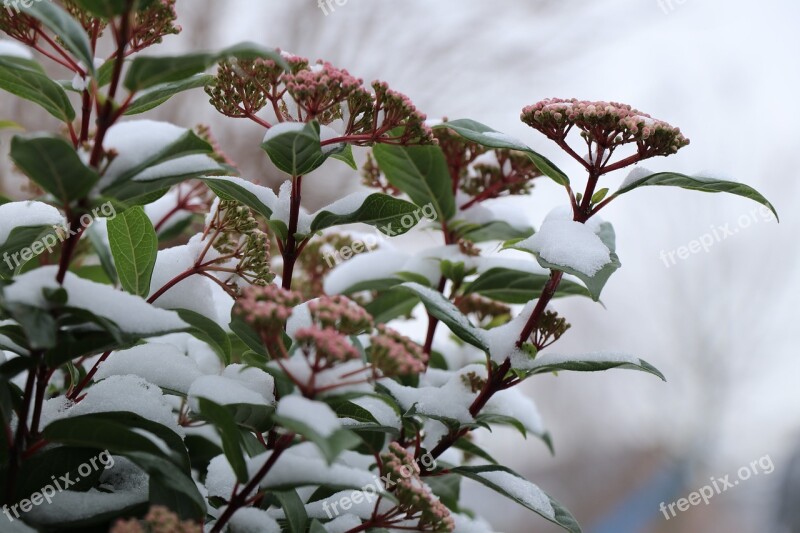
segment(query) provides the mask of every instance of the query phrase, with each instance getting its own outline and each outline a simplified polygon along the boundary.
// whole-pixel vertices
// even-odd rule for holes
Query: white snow
[[[358,210],[364,202],[372,193],[372,192],[367,191],[352,193],[318,210],[311,215],[312,221],[320,212],[329,212],[336,215],[346,215],[354,212]]]
[[[493,361],[501,363],[507,358],[511,358],[512,368],[527,368],[532,362],[529,355],[517,348],[516,344],[525,325],[533,312],[537,301],[533,300],[527,303],[517,316],[507,323],[483,332],[483,340],[489,348],[489,352]]]
[[[386,248],[366,254],[360,254],[340,264],[331,271],[324,282],[324,289],[327,294],[340,294],[360,282],[364,281],[390,278],[401,270],[410,257],[407,253]]]
[[[532,369],[557,364],[573,362],[597,362],[641,365],[641,359],[631,354],[616,352],[601,351],[589,353],[567,355],[569,354],[547,353],[538,355],[534,362],[528,367]]]
[[[520,477],[504,471],[494,471],[490,472],[483,472],[478,475],[493,484],[499,487],[513,497],[522,501],[527,505],[537,510],[547,517],[554,518],[555,512],[547,495],[536,485]]]
[[[312,428],[324,437],[328,437],[341,428],[341,425],[335,412],[325,403],[308,399],[298,395],[291,395],[282,398],[279,402],[277,407],[276,414],[281,417],[302,422]]]
[[[170,428],[178,434],[183,436],[183,432],[176,422],[176,417],[170,405],[158,387],[137,376],[128,375],[124,376],[112,376],[98,382],[87,389],[86,395],[80,402],[69,407],[62,412],[62,418],[68,418],[88,414],[121,411],[131,412]]]
[[[485,136],[495,140],[511,144],[518,148],[523,150],[526,149],[526,145],[520,140],[510,135],[499,132],[493,131],[488,131],[481,134]]]
[[[6,39],[2,39],[0,42],[0,56],[13,57],[30,60],[35,59],[30,49],[14,41]]]
[[[530,237],[516,244],[514,247],[538,253],[546,262],[574,270],[590,277],[594,275],[611,261],[610,251],[591,227],[578,222],[548,216],[543,223],[539,231]]]
[[[227,530],[230,533],[280,533],[281,529],[276,520],[265,511],[254,507],[245,507],[236,511],[228,523]]]
[[[349,514],[344,514],[337,517],[323,526],[327,533],[345,533],[361,525],[362,523],[361,519],[354,514],[348,513]]]
[[[448,380],[442,385],[427,385],[422,377],[419,387],[404,386],[392,380],[387,380],[383,383],[389,391],[397,400],[401,407],[406,410],[415,405],[417,413],[428,416],[441,417],[455,420],[462,423],[468,423],[473,421],[473,417],[469,412],[469,407],[478,393],[472,392],[462,380],[462,376],[469,372],[473,372],[485,378],[486,372],[484,365],[470,365],[454,373],[448,373]],[[432,370],[428,370],[427,375]]]
[[[238,404],[269,405],[274,403],[274,382],[273,377],[259,369],[238,364],[234,364],[227,367],[220,376],[213,375],[199,377],[190,387],[188,393],[190,398],[202,397],[221,405]],[[197,407],[194,403],[193,409]]]
[[[14,228],[21,227],[28,227],[62,225],[65,223],[65,219],[56,208],[42,202],[34,201],[21,201],[17,202],[11,202],[0,205],[0,245],[5,243]]]
[[[274,488],[290,485],[322,485],[327,484],[339,487],[359,488],[376,483],[373,474],[360,468],[349,467],[337,461],[329,466],[314,444],[307,442],[295,446],[284,452],[274,464],[268,475],[261,483],[261,488]],[[206,483],[209,496],[229,497],[236,483],[236,477],[223,454],[210,461]],[[250,476],[254,475],[264,464],[271,455],[271,450],[255,457],[245,458]]]
[[[194,311],[222,325],[227,325],[230,320],[230,310],[234,302],[218,284],[204,276],[192,275],[177,283],[155,300],[153,306],[169,309],[183,308]],[[206,246],[207,242],[201,239],[202,235],[198,234],[190,239],[187,244],[159,250],[152,275],[149,296],[153,296],[159,290],[177,276],[194,267],[195,263]],[[219,255],[212,247],[203,260],[208,262]],[[219,301],[226,302],[225,306],[218,306]]]
[[[454,522],[454,533],[494,533],[494,531],[486,521],[479,517],[473,519],[463,514],[451,513],[451,516]]]
[[[262,142],[265,143],[281,135],[289,133],[299,133],[305,128],[306,124],[301,122],[282,122],[274,125],[267,130]]]
[[[67,523],[97,516],[101,514],[125,510],[135,505],[146,502],[148,497],[148,475],[126,458],[114,456],[113,467],[102,472],[99,480],[104,490],[93,488],[86,492],[67,490],[57,492],[50,503],[34,507],[25,517],[35,524],[53,527],[63,526]]]
[[[65,277],[63,286],[68,292],[68,306],[83,309],[114,321],[123,331],[144,335],[151,335],[188,327],[175,312],[159,309],[148,304],[142,298],[117,290],[110,286],[86,280],[68,272]],[[25,273],[15,278],[15,282],[4,289],[5,297],[8,301],[21,303],[38,307],[47,307],[47,302],[42,293],[43,288],[54,289],[59,287],[55,279],[57,271],[57,266],[46,266]]]
[[[101,379],[114,375],[136,375],[164,389],[186,394],[193,381],[199,378],[202,374],[196,362],[173,345],[158,343],[148,343],[125,350],[113,352],[106,361],[99,365],[96,377]]]
[[[487,403],[482,412],[509,416],[520,421],[527,431],[538,436],[544,435],[546,432],[541,416],[537,407],[533,400],[520,391],[519,388],[511,388],[496,393]]]
[[[380,425],[391,427],[400,428],[401,424],[400,418],[396,411],[384,401],[374,396],[364,396],[351,399],[350,402],[370,412],[370,413]]]
[[[654,173],[646,168],[637,166],[632,169],[628,174],[620,185],[618,189],[622,189]]]
[[[154,226],[161,222],[164,218],[170,214],[177,205],[179,198],[187,194],[193,185],[189,183],[181,183],[171,189],[159,199],[151,203],[144,206],[145,212]],[[185,209],[181,209],[170,216],[164,224],[159,228],[159,232],[162,232],[191,216],[191,212]],[[199,199],[193,198],[186,207],[198,206],[200,204]]]
[[[104,149],[114,150],[117,154],[98,184],[101,189],[115,182],[123,175],[148,160],[154,157],[190,130],[165,122],[149,120],[129,120],[113,125],[107,132],[104,141]],[[192,154],[163,162],[138,174],[133,178],[147,180],[174,174],[180,174],[197,171],[219,172],[219,165],[206,155]]]

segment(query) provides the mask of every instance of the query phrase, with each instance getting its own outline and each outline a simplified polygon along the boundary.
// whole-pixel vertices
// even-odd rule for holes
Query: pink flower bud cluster
[[[386,131],[402,128],[402,132],[397,138],[400,144],[437,144],[432,129],[425,123],[427,116],[416,109],[412,102],[406,95],[390,89],[385,82],[375,81],[372,85],[376,97],[375,112],[383,117],[380,129]]]
[[[629,143],[636,143],[640,154],[643,158],[661,155],[665,156],[670,155],[689,144],[689,140],[676,128],[663,121],[654,119],[649,115],[633,108],[629,105],[613,102],[595,101],[583,101],[576,99],[547,99],[523,109],[520,120],[554,140],[562,141],[573,126],[579,129],[586,140],[595,143],[602,148],[610,148]]]
[[[274,284],[263,286],[249,286],[244,289],[241,296],[237,301],[234,313],[242,318],[264,336],[276,334],[282,330],[286,322],[293,312],[293,308],[301,303],[302,299],[300,295],[294,291],[286,290]]]
[[[324,328],[333,328],[345,335],[352,335],[362,333],[372,328],[373,320],[370,314],[360,306],[345,296],[339,295],[323,296],[318,299],[309,302],[308,307],[313,320],[317,322]]]
[[[288,73],[283,75],[282,80],[289,94],[306,114],[305,120],[319,119],[323,123],[328,123],[337,118],[338,106],[347,99],[350,94],[361,86],[364,81],[350,75],[346,70],[336,68],[327,62],[318,61],[318,63],[295,73]]]
[[[425,371],[428,358],[420,346],[396,331],[379,323],[377,327],[377,334],[370,337],[370,345],[367,351],[368,356],[374,367],[378,369],[386,376],[399,376],[417,374]]]
[[[337,362],[343,362],[360,358],[359,353],[350,343],[346,337],[336,330],[331,327],[320,328],[316,326],[298,329],[295,334],[296,341],[302,347],[306,349],[313,348],[318,361],[327,361],[326,368],[331,366]]]
[[[396,442],[392,442],[387,453],[381,455],[383,463],[383,477],[394,483],[393,488],[401,509],[418,518],[417,527],[421,530],[439,532],[452,532],[455,526],[449,510],[440,500],[433,495],[429,488],[422,483],[419,477],[420,470],[413,456]]]

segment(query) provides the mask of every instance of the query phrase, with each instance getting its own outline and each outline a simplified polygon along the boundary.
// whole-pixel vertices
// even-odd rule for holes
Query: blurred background
[[[612,277],[602,295],[605,308],[584,299],[561,299],[554,305],[574,326],[559,344],[558,352],[625,351],[646,359],[667,374],[667,384],[645,374],[622,371],[537,377],[522,386],[537,403],[555,443],[555,457],[539,442],[507,430],[478,436],[490,452],[564,503],[590,533],[714,533],[800,533],[800,433],[800,360],[795,329],[798,257],[794,231],[798,229],[798,111],[793,104],[799,92],[800,4],[790,0],[593,0],[392,1],[334,0],[322,10],[315,0],[177,0],[182,35],[169,37],[156,53],[179,53],[251,40],[315,59],[323,58],[368,81],[379,78],[410,97],[429,117],[472,118],[523,140],[579,180],[578,165],[560,156],[555,146],[519,121],[520,108],[548,97],[618,100],[680,127],[693,143],[674,157],[648,161],[648,169],[719,175],[754,186],[773,202],[782,218],[780,225],[741,197],[703,194],[668,188],[644,188],[610,205],[602,215],[615,226],[622,269]],[[200,90],[145,115],[183,125],[210,124],[222,147],[249,179],[276,186],[279,179],[258,147],[263,131],[252,123],[218,116]],[[464,500],[499,532],[557,532],[528,511],[477,486],[466,485]],[[359,186],[360,179],[341,164],[317,173],[303,200],[311,210]],[[551,207],[566,203],[564,192],[552,182],[540,179],[532,197],[507,199],[502,207],[538,226]],[[667,520],[658,505],[675,501],[726,475],[738,480],[738,470],[760,460],[759,474]],[[0,99],[0,120],[15,120],[30,130],[51,128],[50,118],[4,93]],[[714,232],[726,234],[707,249],[672,262],[664,255]],[[0,163],[0,188],[11,197],[25,196],[6,159]],[[404,246],[431,246],[420,234]],[[625,175],[604,177],[612,191]],[[5,155],[10,132],[0,132]]]

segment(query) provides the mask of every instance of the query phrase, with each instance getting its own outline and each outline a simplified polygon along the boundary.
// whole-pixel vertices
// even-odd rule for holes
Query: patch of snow
[[[492,471],[488,472],[482,472],[477,475],[497,486],[513,497],[523,502],[531,508],[535,509],[542,514],[550,518],[555,518],[555,511],[551,505],[549,497],[536,485],[520,477],[504,471]]]
[[[32,51],[28,48],[14,41],[7,39],[2,39],[0,42],[0,56],[10,57],[14,57],[29,60],[33,60],[34,58]]]
[[[637,166],[632,169],[628,174],[620,185],[618,189],[622,189],[631,185],[654,173],[646,168]]]
[[[58,209],[42,202],[34,201],[21,201],[17,202],[10,202],[0,205],[0,244],[4,244],[13,230],[19,227],[27,227],[63,225],[65,223],[65,219]]]
[[[269,515],[266,511],[253,507],[245,507],[236,511],[229,522],[226,530],[230,533],[280,533],[281,529],[276,520]]]
[[[186,394],[193,381],[199,378],[202,374],[198,367],[197,363],[172,345],[157,343],[148,343],[125,350],[114,352],[103,363],[99,365],[96,377],[102,379],[114,375],[136,375],[164,389]]]
[[[278,404],[276,414],[281,417],[302,422],[312,428],[324,437],[328,437],[341,428],[341,425],[335,412],[325,403],[308,399],[298,395],[291,395],[282,398]]]
[[[184,328],[188,325],[182,321],[175,312],[159,309],[147,303],[142,298],[117,290],[110,286],[80,278],[69,271],[64,279],[63,288],[68,292],[68,306],[83,309],[114,321],[123,331],[143,335],[151,335]],[[10,302],[16,302],[38,307],[47,307],[48,303],[42,293],[43,289],[55,289],[59,287],[56,281],[57,266],[44,266],[16,277],[14,283],[4,289],[5,299]]]

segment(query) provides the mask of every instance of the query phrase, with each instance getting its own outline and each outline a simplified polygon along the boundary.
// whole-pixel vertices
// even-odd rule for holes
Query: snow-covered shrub
[[[470,438],[474,429],[506,424],[551,443],[535,406],[513,386],[540,373],[628,368],[662,375],[638,357],[609,353],[572,357],[547,351],[571,326],[549,304],[556,298],[576,296],[598,300],[604,284],[619,267],[613,227],[595,216],[606,204],[639,187],[661,185],[744,196],[772,208],[760,194],[743,184],[635,169],[615,193],[600,184],[605,175],[656,156],[671,155],[689,143],[676,128],[620,103],[546,100],[523,110],[521,119],[575,158],[589,176],[578,190],[563,171],[521,142],[470,119],[429,123],[407,98],[380,81],[367,85],[344,70],[249,43],[172,58],[138,53],[178,30],[172,0],[65,0],[23,3],[0,10],[0,28],[11,38],[0,46],[0,88],[45,109],[64,125],[58,132],[16,135],[9,156],[37,191],[35,200],[0,204],[0,408],[4,429],[0,438],[1,491],[8,520],[47,530],[113,527],[115,531],[440,531],[489,531],[488,526],[459,505],[459,480],[471,478],[571,532],[581,531],[575,519],[541,489],[495,461]],[[202,87],[223,116],[253,120],[266,130],[260,147],[286,178],[278,193],[241,177],[205,127],[187,127],[134,118],[182,92]],[[302,187],[314,186],[314,169],[343,163],[357,170],[352,147],[368,152],[361,177],[365,188],[311,214],[301,206]],[[564,188],[569,204],[553,209],[538,231],[488,207],[498,197],[529,194],[536,181],[549,178]],[[413,254],[388,245],[389,240],[416,227],[440,232],[441,246]],[[32,56],[33,48],[73,76],[66,82],[50,78]],[[338,228],[349,223],[372,227],[381,239]],[[403,322],[416,310],[425,330],[418,335]],[[99,59],[102,33],[115,47]]]

